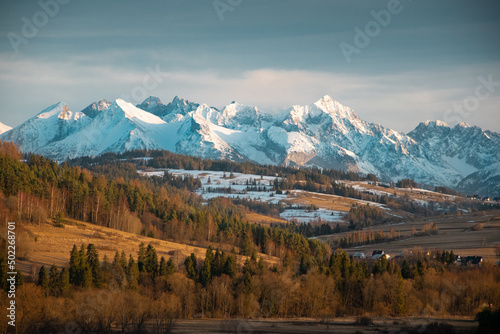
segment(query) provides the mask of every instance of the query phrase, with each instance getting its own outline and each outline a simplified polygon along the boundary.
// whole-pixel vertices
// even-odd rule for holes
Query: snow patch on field
[[[312,210],[288,209],[281,213],[279,217],[289,220],[293,219],[299,222],[303,222],[308,223],[314,220],[320,219],[324,222],[341,222],[343,217],[346,216],[344,212],[328,210],[324,209]]]
[[[142,170],[137,172],[141,175],[148,176],[163,176],[166,171],[171,174],[177,176],[191,176],[200,179],[203,186],[196,191],[206,201],[218,197],[223,197],[235,199],[245,199],[261,201],[271,204],[277,204],[281,201],[286,201],[289,197],[284,194],[278,194],[273,190],[272,183],[279,177],[273,176],[263,176],[252,174],[234,173],[232,178],[230,172],[198,170],[172,169],[159,169],[157,170]],[[345,212],[323,209],[311,210],[294,207],[292,208],[287,208],[280,214],[281,218],[288,220],[294,219],[298,222],[307,223],[320,218],[323,222],[340,222],[345,215]],[[226,193],[216,188],[227,188],[231,187],[233,193]],[[258,187],[261,191],[246,190],[248,186],[253,187]],[[291,193],[302,192],[299,190]],[[373,205],[381,205],[374,202]]]

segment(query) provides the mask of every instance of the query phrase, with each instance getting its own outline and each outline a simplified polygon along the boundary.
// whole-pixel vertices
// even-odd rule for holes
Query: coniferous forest
[[[83,333],[136,332],[168,332],[177,319],[254,317],[271,318],[303,317],[325,319],[341,316],[433,316],[492,317],[500,306],[500,267],[488,264],[478,267],[456,267],[453,252],[443,250],[436,253],[416,252],[403,259],[360,260],[351,258],[343,249],[333,249],[327,244],[309,237],[322,231],[300,226],[268,226],[248,223],[246,210],[279,211],[280,207],[270,207],[223,198],[212,199],[205,206],[194,190],[200,186],[198,179],[166,174],[162,177],[140,177],[135,164],[125,161],[117,162],[116,156],[104,155],[97,164],[91,158],[59,164],[37,155],[23,156],[12,143],[0,143],[0,218],[3,224],[10,220],[26,226],[49,222],[64,227],[66,220],[80,221],[168,241],[205,247],[207,252],[203,258],[191,254],[180,264],[157,254],[153,242],[140,245],[136,253],[117,252],[112,259],[102,257],[93,243],[74,245],[67,255],[67,267],[40,267],[36,278],[19,276],[17,280],[18,333],[56,333],[76,329]],[[248,163],[217,162],[153,151],[149,167],[205,169],[288,176],[274,188],[284,191],[301,187],[321,192],[343,193],[355,197],[369,196],[335,183],[340,178],[357,179],[359,175],[334,171],[301,170],[274,166],[260,166]],[[378,209],[354,207],[348,215],[352,229],[378,223],[382,218]],[[2,225],[0,263],[1,307],[7,307],[7,237]],[[132,156],[144,156],[144,152],[131,152]],[[277,262],[267,261],[267,257],[275,257]],[[388,201],[381,198],[370,198],[377,201]]]

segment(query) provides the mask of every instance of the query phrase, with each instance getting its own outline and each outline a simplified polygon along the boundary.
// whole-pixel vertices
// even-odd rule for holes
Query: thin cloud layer
[[[77,111],[95,100],[129,97],[134,103],[145,94],[158,96],[166,102],[176,95],[220,107],[234,100],[276,113],[295,104],[309,104],[326,94],[351,107],[363,118],[402,131],[409,131],[425,119],[443,119],[452,123],[462,121],[500,132],[499,112],[500,87],[494,86],[488,97],[479,101],[464,113],[453,109],[473,102],[479,79],[492,76],[494,82],[500,82],[500,4],[496,1],[484,1],[480,5],[466,1],[400,1],[400,11],[381,22],[380,15],[389,8],[389,1],[340,1],[330,2],[311,0],[244,1],[220,17],[211,1],[150,1],[143,3],[134,1],[104,2],[90,0],[85,2],[71,1],[59,7],[57,12],[14,52],[9,34],[22,35],[24,21],[33,21],[35,14],[43,10],[40,4],[26,1],[3,3],[0,12],[0,121],[15,126],[61,99]],[[156,69],[162,72],[162,79],[147,89],[143,87],[149,73]],[[342,42],[357,47],[359,53],[353,53],[349,63],[342,51]]]

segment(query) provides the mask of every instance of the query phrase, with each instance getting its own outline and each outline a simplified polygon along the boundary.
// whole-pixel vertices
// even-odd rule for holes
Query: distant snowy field
[[[296,221],[303,222],[309,222],[320,219],[325,222],[340,222],[345,215],[345,212],[327,210],[325,209],[320,209],[311,211],[305,210],[292,209],[288,209],[283,212],[280,216],[284,219],[289,220],[295,219]]]
[[[234,173],[232,179],[229,172],[198,170],[170,169],[160,169],[152,171],[138,171],[139,174],[147,176],[163,176],[165,171],[176,176],[183,176],[190,175],[201,180],[202,186],[196,191],[206,201],[213,198],[219,197],[236,198],[256,200],[273,204],[277,204],[281,201],[285,202],[289,197],[284,194],[276,194],[272,189],[272,184],[277,177],[267,176],[263,176],[252,174]],[[294,208],[284,210],[280,215],[282,219],[289,220],[293,220],[304,223],[308,223],[319,218],[325,222],[340,222],[345,215],[345,212],[322,209],[314,210],[313,211]],[[233,193],[223,193],[215,188],[227,188],[232,187]],[[253,191],[247,190],[247,186],[254,187],[252,186],[260,187],[262,191]]]

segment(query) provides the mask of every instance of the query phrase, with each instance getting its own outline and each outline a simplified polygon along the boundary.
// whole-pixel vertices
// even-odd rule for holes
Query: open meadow
[[[345,249],[348,253],[372,251],[374,249],[382,249],[387,253],[394,257],[405,251],[410,251],[416,249],[425,250],[442,250],[453,251],[455,255],[466,256],[481,256],[490,261],[495,261],[494,246],[500,242],[500,209],[491,211],[468,213],[457,215],[446,215],[422,219],[407,220],[400,223],[380,225],[368,227],[363,230],[382,231],[389,234],[391,230],[400,232],[402,237],[397,240],[374,244],[350,247]],[[324,241],[337,240],[346,236],[350,231],[337,234],[321,236],[317,238]],[[437,228],[437,234],[423,233],[412,236],[412,231],[420,232],[434,222]]]

